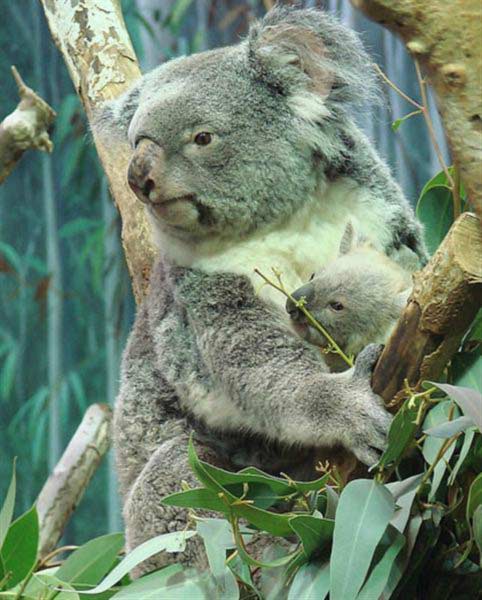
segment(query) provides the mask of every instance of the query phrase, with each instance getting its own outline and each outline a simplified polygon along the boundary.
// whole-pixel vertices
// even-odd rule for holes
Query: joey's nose
[[[307,283],[296,290],[291,294],[292,298],[297,301],[301,300],[301,298],[304,298],[306,307],[309,309],[309,305],[314,296],[314,287],[311,283]],[[288,298],[286,304],[286,310],[290,315],[292,319],[296,319],[303,314],[296,305],[294,301]]]
[[[127,176],[129,185],[140,200],[145,203],[152,202],[158,202],[162,200],[160,185],[163,176],[165,161],[164,150],[156,143],[148,139],[143,139],[138,144],[131,159],[128,169]]]

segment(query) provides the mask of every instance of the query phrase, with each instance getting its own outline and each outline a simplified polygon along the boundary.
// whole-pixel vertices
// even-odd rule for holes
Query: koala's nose
[[[309,310],[309,305],[314,296],[314,287],[312,283],[307,283],[294,291],[291,295],[294,300],[298,301],[303,297],[305,301],[305,305]],[[286,304],[286,309],[287,311],[293,319],[297,318],[299,315],[303,314],[292,299],[288,297]]]
[[[158,201],[161,199],[160,184],[163,175],[165,163],[165,154],[163,149],[156,143],[148,139],[142,139],[137,145],[128,167],[127,177],[129,185],[139,199],[145,203]]]

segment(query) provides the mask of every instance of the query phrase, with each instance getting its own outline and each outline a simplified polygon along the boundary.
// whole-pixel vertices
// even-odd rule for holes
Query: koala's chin
[[[156,228],[163,230],[182,237],[183,233],[191,235],[196,234],[201,236],[204,229],[200,222],[200,216],[198,208],[190,197],[187,197],[161,203],[151,203],[147,205],[147,211],[151,218],[152,225]]]

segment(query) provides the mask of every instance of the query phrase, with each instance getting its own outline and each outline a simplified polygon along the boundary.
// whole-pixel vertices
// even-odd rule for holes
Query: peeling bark
[[[387,343],[374,372],[372,383],[374,391],[381,395],[395,413],[406,395],[403,390],[405,378],[411,387],[418,387],[423,380],[437,380],[446,364],[459,348],[462,339],[482,304],[482,227],[478,217],[470,213],[463,213],[452,226],[449,232],[437,251],[423,270],[415,274],[413,291],[393,333]]]
[[[133,82],[141,76],[138,63],[127,32],[119,3],[115,0],[41,0],[52,36],[63,56],[75,87],[82,101],[90,121],[94,111],[102,102],[116,97],[131,86]],[[114,200],[122,216],[122,236],[125,253],[137,301],[141,300],[147,290],[150,270],[155,253],[143,207],[128,187],[126,176],[130,153],[130,149],[127,143],[123,145],[117,140],[115,146],[109,146],[94,134],[94,141],[109,182]]]
[[[353,5],[361,10],[369,17],[400,35],[410,52],[422,65],[437,96],[437,100],[455,164],[459,170],[470,200],[477,214],[482,218],[482,55],[480,49],[482,12],[482,3],[478,0],[351,0]]]
[[[87,410],[81,423],[66,449],[60,460],[39,494],[36,504],[40,523],[40,534],[39,557],[42,558],[52,551],[61,537],[65,526],[80,500],[102,458],[109,448],[110,436],[111,411],[107,405],[93,404]]]
[[[12,72],[17,84],[20,100],[17,108],[0,123],[0,185],[6,179],[26,151],[31,148],[51,153],[53,145],[49,137],[48,131],[55,119],[56,113],[44,100],[25,84],[14,66],[12,66]]]

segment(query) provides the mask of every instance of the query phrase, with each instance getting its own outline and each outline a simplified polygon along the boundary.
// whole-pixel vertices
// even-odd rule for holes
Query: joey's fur
[[[386,342],[398,319],[411,291],[411,270],[394,261],[385,254],[375,249],[363,238],[357,238],[350,222],[341,241],[339,256],[314,273],[310,281],[293,292],[292,296],[296,299],[304,298],[306,307],[317,321],[325,328],[347,355],[356,355],[369,343],[382,343]],[[309,325],[303,313],[297,309],[292,301],[287,301],[287,307],[295,330],[308,342],[324,347],[328,345],[325,337],[317,330]]]
[[[335,257],[348,219],[375,249],[395,259],[407,252],[423,262],[426,257],[418,224],[399,188],[369,142],[349,116],[348,105],[371,96],[373,79],[369,60],[355,35],[323,12],[277,8],[251,27],[248,39],[235,46],[171,60],[143,77],[127,94],[106,106],[96,126],[111,139],[127,136],[134,149],[128,179],[150,215],[161,255],[152,273],[150,294],[138,314],[123,360],[121,387],[115,413],[114,437],[129,549],[154,535],[183,527],[186,512],[161,506],[160,497],[178,489],[182,478],[194,483],[186,464],[186,436],[193,428],[206,449],[233,468],[255,463],[269,471],[285,470],[294,476],[303,472],[314,448],[339,444],[354,452],[363,462],[372,463],[383,446],[390,418],[369,386],[370,371],[378,351],[372,346],[360,354],[354,370],[332,375],[317,350],[292,333],[282,298],[265,286],[257,293],[261,282],[252,269],[279,268],[287,285],[293,289],[305,283],[312,272]],[[144,568],[164,563],[162,556]]]

